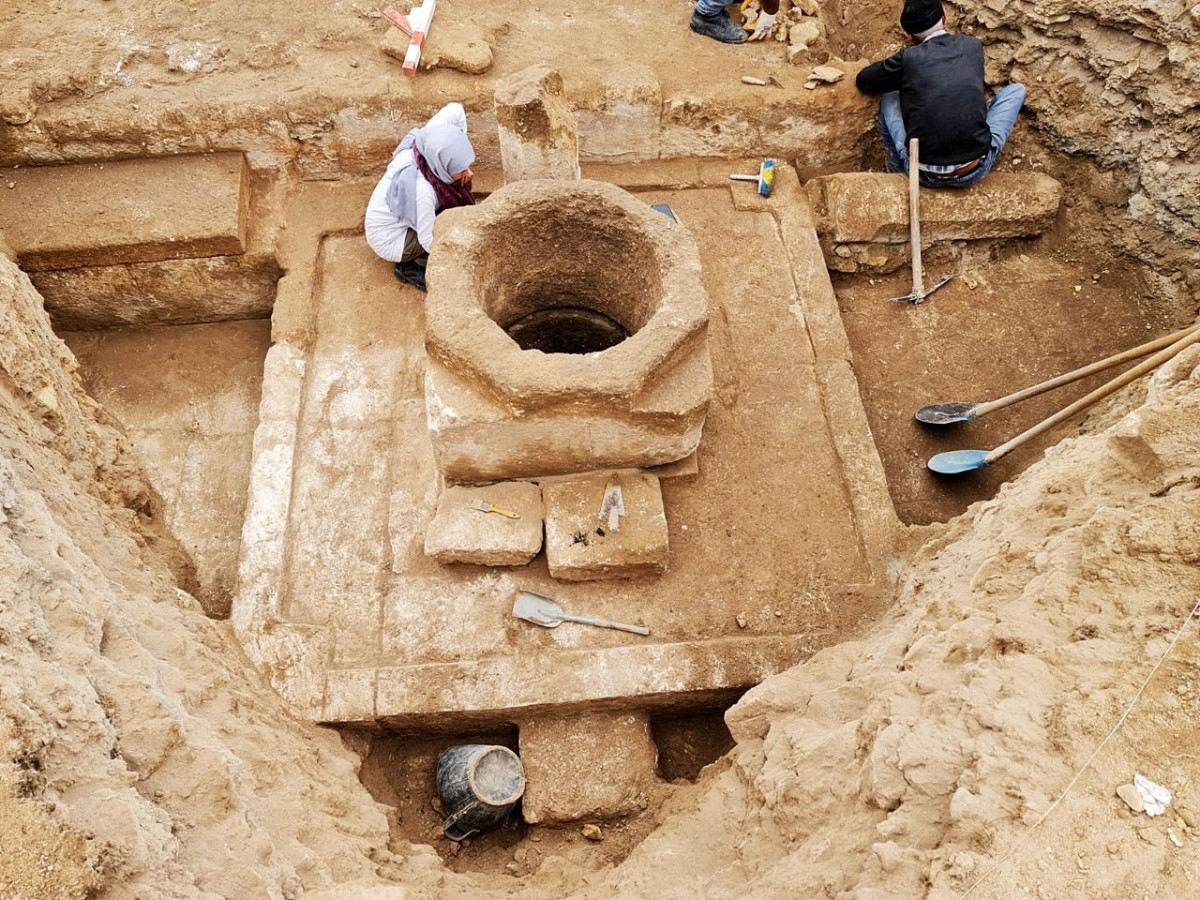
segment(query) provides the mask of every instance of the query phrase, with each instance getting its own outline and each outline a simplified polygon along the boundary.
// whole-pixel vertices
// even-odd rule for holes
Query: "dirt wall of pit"
[[[1194,262],[1200,243],[1200,168],[1195,159],[1200,136],[1200,7],[1181,0],[1153,6],[1128,0],[1097,0],[1065,6],[1052,0],[991,0],[980,4],[957,3],[960,24],[984,41],[989,82],[1019,80],[1028,87],[1026,110],[1035,117],[1036,125],[1058,148],[1072,156],[1095,159],[1102,167],[1125,173],[1119,184],[1101,188],[1108,201],[1125,208],[1129,217],[1112,221],[1109,231],[1114,247],[1155,265],[1166,283],[1195,294],[1200,281]]]
[[[336,734],[296,723],[238,648],[227,624],[209,620],[186,590],[189,563],[161,525],[161,508],[119,427],[83,392],[70,351],[53,334],[39,295],[8,257],[0,257],[0,721],[6,766],[0,800],[10,852],[0,853],[0,885],[5,896],[81,896],[91,887],[104,897],[283,897],[374,873],[388,861],[386,818],[356,779],[358,760],[343,750]]]

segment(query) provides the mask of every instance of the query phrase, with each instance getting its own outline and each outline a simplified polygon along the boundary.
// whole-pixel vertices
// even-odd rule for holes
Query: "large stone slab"
[[[436,464],[425,396],[432,373],[424,341],[429,310],[350,229],[361,215],[362,197],[354,185],[306,185],[290,223],[351,223],[322,239],[291,226],[280,244],[281,282],[273,317],[274,345],[268,356],[233,625],[248,654],[303,717],[400,729],[472,728],[594,712],[711,709],[844,635],[875,611],[888,557],[890,503],[861,412],[833,292],[796,174],[784,166],[770,201],[728,185],[727,168],[688,164],[681,175],[656,165],[655,184],[700,183],[682,191],[648,189],[636,203],[669,202],[701,247],[704,291],[712,302],[710,372],[718,372],[697,474],[663,482],[672,564],[660,577],[557,582],[540,558],[523,567],[442,566],[425,555],[425,535],[444,484]],[[570,611],[649,627],[646,637],[582,625],[544,629],[512,617],[513,598],[522,589],[553,597]],[[653,391],[642,400],[651,410],[677,402]],[[454,398],[441,413],[448,424],[465,409]],[[530,444],[530,463],[538,462],[543,448]]]
[[[34,271],[240,254],[245,251],[249,199],[248,170],[243,154],[234,152],[14,169],[7,178],[16,186],[0,193],[0,225],[22,268]]]
[[[1062,199],[1062,187],[1055,179],[1039,173],[1030,175],[991,173],[980,184],[961,190],[920,189],[920,214],[923,239],[933,241],[1027,236],[1040,234],[1052,225]],[[815,177],[805,184],[819,235],[836,243],[906,243],[909,239],[909,209],[907,175],[876,173],[847,173]]]
[[[31,280],[45,299],[47,308],[56,329],[74,331],[134,325],[174,325],[269,318],[281,269],[271,255],[238,255],[74,268],[30,273]]]
[[[426,532],[425,554],[440,563],[463,563],[491,566],[521,566],[531,561],[542,547],[542,496],[537,484],[523,482],[508,482],[478,488],[450,486],[439,496],[437,511]],[[496,512],[481,511],[477,506],[484,502],[516,514],[515,518]]]
[[[77,358],[88,391],[121,422],[147,467],[151,482],[164,501],[168,524],[196,564],[200,603],[211,616],[228,617],[236,584],[242,524],[249,486],[252,444],[259,417],[264,360],[270,344],[270,322],[264,319],[191,326],[112,329],[98,332],[61,334]]]
[[[669,536],[660,483],[656,477],[644,473],[615,476],[594,475],[586,478],[549,483],[544,486],[546,517],[546,548],[550,574],[556,579],[576,581],[663,574],[666,570],[669,556]],[[609,488],[620,497],[624,514],[600,515]]]
[[[657,750],[652,738],[649,715],[644,712],[596,712],[568,717],[534,718],[520,722],[520,756],[526,777],[526,788],[522,803],[522,815],[528,823],[557,823],[588,819],[604,819],[638,811],[647,805],[647,792],[656,778]]]

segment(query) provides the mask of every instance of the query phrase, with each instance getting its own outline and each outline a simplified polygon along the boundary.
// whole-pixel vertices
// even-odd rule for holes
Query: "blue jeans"
[[[701,15],[711,17],[723,12],[728,4],[725,0],[697,0],[694,11]]]
[[[1026,89],[1018,82],[1001,88],[990,103],[987,113],[987,121],[991,134],[991,145],[988,153],[979,167],[963,176],[951,178],[935,178],[924,172],[919,175],[920,182],[924,187],[939,188],[965,187],[979,182],[993,169],[1015,123],[1026,96]],[[882,94],[878,122],[887,157],[888,170],[892,172],[907,173],[909,168],[906,131],[902,116],[898,91]]]

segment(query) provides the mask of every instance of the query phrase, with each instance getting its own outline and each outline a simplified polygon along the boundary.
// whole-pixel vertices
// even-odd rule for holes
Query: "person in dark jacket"
[[[964,187],[979,182],[995,165],[1025,100],[1025,88],[1016,82],[999,89],[989,106],[985,97],[983,46],[972,36],[946,33],[941,0],[905,0],[900,23],[912,45],[859,71],[855,84],[863,93],[881,95],[879,126],[885,147],[889,171],[908,173],[908,139],[918,138],[919,176],[922,186],[937,188]]]

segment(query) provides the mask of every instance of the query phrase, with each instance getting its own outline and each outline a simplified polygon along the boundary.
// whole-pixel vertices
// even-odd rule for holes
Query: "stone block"
[[[595,475],[580,479],[554,482],[544,485],[546,550],[551,576],[561,580],[577,581],[662,574],[668,568],[669,536],[659,479],[649,474],[622,474],[618,476]],[[610,528],[610,517],[600,515],[609,483],[619,486],[625,513],[618,517],[616,530]]]
[[[15,169],[7,176],[16,187],[0,192],[0,224],[23,269],[33,271],[242,254],[245,250],[249,199],[248,169],[243,154],[232,152]]]
[[[993,172],[972,188],[953,190],[920,189],[920,215],[923,240],[932,241],[1002,238],[1038,235],[1052,225],[1062,200],[1062,187],[1054,178],[1041,174],[1010,174]],[[813,208],[818,234],[835,244],[852,243],[879,244],[908,242],[909,224],[907,177],[899,174],[847,173],[816,177],[807,182],[806,190]]]
[[[480,487],[449,486],[439,497],[435,516],[427,528],[425,540],[425,554],[440,563],[463,563],[491,566],[521,566],[531,561],[542,548],[542,498],[540,488],[535,484],[524,482],[507,482]],[[476,508],[482,500],[516,513],[520,517],[515,519],[496,513],[485,513]]]
[[[56,329],[72,331],[135,325],[169,325],[270,318],[281,270],[273,257],[240,255],[63,269],[30,273],[30,278],[43,297]]]
[[[643,712],[592,712],[564,718],[534,718],[519,723],[521,761],[526,775],[526,789],[522,803],[523,818],[530,823],[553,823],[610,818],[638,811],[647,806],[647,793],[656,781],[657,751],[651,733],[649,716]]]
[[[492,48],[484,31],[473,21],[445,21],[439,20],[436,25],[436,39],[423,48],[419,68],[424,71],[440,68],[457,70],[469,74],[482,74],[492,67],[494,56]],[[380,46],[382,53],[402,63],[410,43],[410,37],[397,29],[389,28]]]
[[[577,92],[573,95],[575,117],[581,134],[585,134],[589,159],[609,162],[632,160],[656,160],[661,151],[660,114],[663,103],[663,90],[653,67],[626,60],[619,66],[607,67],[601,72],[588,73],[599,77],[599,83],[581,94]],[[613,180],[597,176],[597,180]]]
[[[542,64],[529,67],[502,80],[497,84],[495,94],[495,113],[499,130],[501,158],[506,181],[511,182],[534,178],[580,179],[580,171],[577,127],[573,110],[562,95],[563,85],[561,75],[549,66]]]

